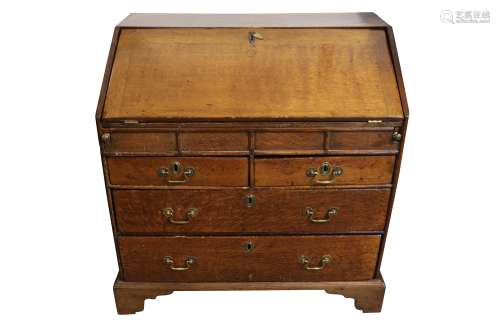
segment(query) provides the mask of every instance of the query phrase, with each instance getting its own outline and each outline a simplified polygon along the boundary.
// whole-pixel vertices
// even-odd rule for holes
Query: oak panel
[[[163,232],[187,234],[192,233],[304,233],[363,232],[380,232],[384,229],[386,214],[390,193],[390,189],[339,190],[335,189],[295,190],[278,189],[274,190],[261,189],[256,191],[240,190],[114,190],[113,195],[119,232],[148,233]],[[162,209],[169,207],[175,211],[173,221],[186,221],[188,209],[196,209],[197,213],[187,224],[175,224],[162,214]],[[335,208],[338,212],[326,223],[313,223],[305,213],[307,206],[314,210],[313,219],[325,219],[329,208]],[[247,207],[247,197],[250,193],[255,199],[255,204],[251,207]]]
[[[333,157],[315,157],[293,158],[255,158],[255,182],[256,186],[297,186],[312,185],[320,187],[325,185],[314,185],[314,179],[323,180],[329,179],[327,176],[308,177],[306,173],[309,168],[313,168],[318,169],[322,163],[328,162],[335,167],[337,166],[343,169],[342,175],[336,177],[331,186],[340,185],[359,185],[390,184],[392,180],[392,176],[395,159],[395,156],[337,156]]]
[[[347,281],[368,280],[373,277],[380,243],[380,235],[368,236],[272,236],[212,237],[119,237],[118,242],[122,260],[124,281],[173,282],[205,282],[312,281]],[[310,257],[312,267],[318,265],[321,257],[329,254],[333,261],[322,270],[316,271],[305,270],[298,258],[303,255]],[[196,256],[196,262],[186,271],[173,271],[163,262],[164,256],[172,256],[175,266],[183,267],[187,256]],[[245,244],[250,241],[255,247],[249,252]]]
[[[177,150],[176,143],[176,136],[175,132],[130,132],[126,133],[120,132],[114,132],[110,133],[107,133],[102,136],[104,152],[111,153],[159,153],[174,152]]]
[[[219,132],[214,131],[210,132],[185,132],[180,134],[181,138],[181,151],[239,151],[243,152],[248,151],[248,134],[245,132]]]
[[[234,28],[243,27],[253,28],[258,27],[268,27],[291,28],[311,27],[315,28],[322,27],[329,27],[350,28],[354,27],[363,28],[378,28],[387,27],[387,23],[378,17],[375,13],[369,12],[363,12],[361,13],[314,13],[260,14],[198,14],[148,13],[133,13],[128,15],[119,25],[121,27],[141,27],[145,28],[176,27],[190,28],[197,27],[215,28],[228,27]]]
[[[276,132],[257,132],[255,142],[255,151],[283,151],[290,150],[288,151],[303,150],[324,150],[324,132],[305,132],[295,131],[291,132],[281,131]]]
[[[109,173],[109,177],[111,185],[168,186],[244,186],[248,185],[248,158],[224,157],[108,157],[107,162]],[[168,168],[173,162],[179,162],[181,167],[181,171],[179,175],[171,178],[173,180],[183,180],[182,172],[187,168],[193,168],[195,172],[194,176],[188,177],[187,183],[177,184],[170,184],[168,181],[169,177],[160,177],[159,172],[160,168]]]
[[[329,132],[328,149],[333,150],[392,150],[399,150],[399,142],[394,140],[392,137],[393,131],[339,131],[337,132]]]
[[[182,28],[136,29],[130,28],[121,31],[103,112],[103,120],[124,119],[139,119],[147,121],[156,121],[168,119],[205,120],[223,119],[230,120],[268,119],[272,120],[352,118],[403,118],[396,77],[389,53],[385,30],[364,29],[255,29],[265,38],[250,44],[248,38],[249,29],[210,29]]]

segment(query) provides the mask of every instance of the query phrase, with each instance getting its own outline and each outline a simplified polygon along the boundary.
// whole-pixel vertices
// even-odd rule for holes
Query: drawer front
[[[178,282],[231,282],[274,281],[344,281],[367,280],[373,278],[380,242],[380,235],[369,236],[291,236],[269,237],[264,236],[242,237],[120,237],[118,240],[125,281]]]
[[[279,190],[262,189],[251,192],[246,190],[114,190],[113,195],[119,232],[148,233],[157,232],[180,233],[300,233],[314,234],[359,231],[383,231],[390,194],[390,189],[339,190],[335,189],[301,190]]]
[[[322,154],[330,152],[339,152],[351,154],[374,153],[397,153],[399,149],[399,142],[393,139],[393,129],[378,130],[336,131],[292,131],[288,130],[272,131],[264,131],[255,133],[255,154],[258,155],[293,155]]]
[[[366,185],[389,184],[392,182],[392,176],[395,159],[395,156],[344,156],[340,157],[289,158],[259,158],[255,159],[255,186],[324,186],[347,185]]]
[[[101,136],[104,152],[111,153],[172,153],[176,152],[176,136],[174,132],[164,132],[158,133],[142,132],[140,133],[136,132],[132,133],[116,132],[105,133]]]
[[[397,152],[399,149],[399,142],[393,139],[393,130],[377,131],[347,131],[329,132],[328,139],[328,150],[339,151],[347,151],[351,150],[362,151],[370,151],[379,150],[393,152]]]
[[[324,151],[324,133],[322,132],[271,131],[270,131],[268,132],[257,132],[255,135],[255,153],[260,154],[271,153],[275,154],[300,153],[312,153]]]
[[[157,186],[248,186],[248,158],[224,157],[217,158],[215,157],[167,157],[107,157],[107,163],[109,171],[110,184],[116,185]]]
[[[249,149],[249,140],[247,132],[184,132],[180,134],[180,149],[184,152],[235,152],[246,153]]]

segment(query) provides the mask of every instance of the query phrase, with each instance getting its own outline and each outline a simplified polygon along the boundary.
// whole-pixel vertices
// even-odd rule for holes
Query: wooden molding
[[[194,291],[209,290],[213,291],[232,290],[324,290],[328,293],[342,295],[347,298],[354,298],[354,303],[356,308],[366,313],[371,312],[380,312],[381,310],[385,291],[385,283],[381,277],[376,279],[365,281],[331,282],[263,282],[227,283],[223,282],[197,283],[127,282],[116,279],[114,286],[114,292],[117,310],[118,314],[132,314],[143,310],[145,299],[153,299],[161,295],[168,295],[175,291]]]

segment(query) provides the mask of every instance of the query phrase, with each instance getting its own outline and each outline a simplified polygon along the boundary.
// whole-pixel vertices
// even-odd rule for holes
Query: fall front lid
[[[380,119],[403,119],[403,113],[385,29],[353,28],[326,28],[318,29],[296,28],[121,28],[103,112],[103,119],[108,121],[127,120],[153,121],[202,120],[305,120]]]

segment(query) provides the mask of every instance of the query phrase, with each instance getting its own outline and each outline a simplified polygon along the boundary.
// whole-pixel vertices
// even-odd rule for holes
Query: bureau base
[[[206,291],[211,290],[215,291],[230,290],[324,290],[330,294],[337,294],[342,295],[347,298],[353,298],[355,307],[365,313],[381,311],[385,290],[385,284],[381,276],[379,278],[366,281],[320,282],[247,282],[243,283],[215,282],[194,283],[144,282],[127,282],[117,279],[114,284],[114,291],[116,306],[118,314],[132,314],[144,310],[144,303],[146,299],[153,299],[161,295],[168,295],[175,291]]]

